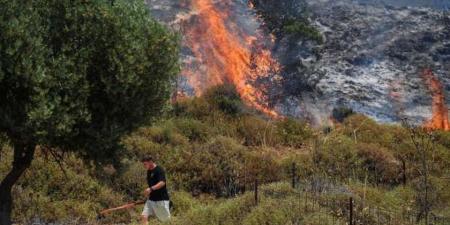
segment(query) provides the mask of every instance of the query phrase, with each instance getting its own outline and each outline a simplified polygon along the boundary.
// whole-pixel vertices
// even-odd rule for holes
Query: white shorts
[[[152,216],[156,216],[156,218],[162,222],[167,222],[170,218],[170,212],[169,205],[170,205],[169,201],[155,201],[147,200],[144,206],[144,208],[141,215],[147,217]]]

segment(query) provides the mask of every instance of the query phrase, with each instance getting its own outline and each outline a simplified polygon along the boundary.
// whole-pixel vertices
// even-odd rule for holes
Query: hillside
[[[123,154],[119,162],[95,169],[90,162],[84,162],[71,154],[66,154],[60,167],[44,149],[40,149],[32,166],[14,189],[15,204],[14,211],[14,221],[20,223],[35,221],[58,222],[64,221],[69,224],[133,222],[138,220],[139,208],[110,214],[100,221],[96,221],[97,212],[104,208],[120,205],[132,200],[142,198],[142,191],[145,187],[145,172],[138,158],[143,154],[152,154],[167,171],[170,190],[175,206],[173,224],[259,224],[263,221],[270,221],[269,224],[345,224],[348,216],[347,206],[349,197],[353,197],[356,205],[364,203],[370,209],[385,210],[393,214],[380,214],[384,218],[404,225],[421,210],[425,201],[434,216],[444,222],[449,218],[449,204],[450,136],[448,132],[435,132],[432,136],[433,147],[424,149],[414,147],[409,130],[400,126],[378,124],[367,117],[357,114],[344,114],[343,122],[332,127],[312,128],[306,123],[290,119],[273,121],[245,106],[232,87],[224,86],[208,90],[203,97],[181,100],[166,112],[165,116],[150,127],[142,127],[122,140]],[[2,155],[0,173],[3,177],[11,158],[11,151],[5,143],[6,154]],[[427,183],[429,191],[427,201],[423,199],[423,175],[426,170],[429,177]],[[254,204],[254,180],[259,182],[259,203]],[[296,189],[291,188],[292,163],[295,163]],[[376,217],[375,212],[369,210],[364,218]],[[399,212],[410,213],[409,217],[401,217]],[[421,160],[426,160],[427,169],[422,168]],[[375,220],[367,224],[376,224]]]
[[[165,0],[147,0],[153,14],[157,19],[183,34],[182,69],[177,88],[184,95],[192,96],[201,94],[206,88],[223,83],[232,83],[236,85],[240,94],[247,103],[269,114],[283,115],[307,120],[315,124],[326,124],[334,108],[345,107],[366,115],[379,122],[388,123],[399,123],[405,116],[417,125],[427,123],[436,113],[433,109],[433,94],[423,75],[425,70],[430,69],[441,84],[441,90],[444,94],[443,105],[448,108],[450,84],[449,64],[450,14],[446,10],[449,6],[446,1],[417,1],[333,0],[327,1],[305,0],[283,0],[279,1],[261,0],[241,1],[222,1],[198,0],[190,2]]]

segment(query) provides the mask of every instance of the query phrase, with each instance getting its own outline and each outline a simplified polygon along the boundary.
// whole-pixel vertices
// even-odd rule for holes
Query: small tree
[[[0,224],[10,224],[12,205],[11,191],[14,184],[31,164],[36,147],[40,146],[58,153],[66,151],[75,151],[85,158],[106,161],[112,159],[118,149],[118,139],[141,124],[148,122],[159,113],[170,96],[172,84],[179,70],[178,57],[178,38],[151,18],[143,1],[135,0],[116,0],[112,6],[107,0],[20,0],[14,1],[0,0],[0,133],[5,133],[14,149],[14,156],[11,170],[0,182]]]
[[[420,168],[419,172],[421,179],[418,189],[417,204],[419,208],[419,213],[417,216],[417,221],[420,221],[421,219],[425,219],[425,224],[429,225],[429,215],[433,206],[433,202],[429,199],[432,193],[433,187],[429,179],[430,173],[432,166],[433,161],[429,157],[435,149],[435,140],[432,133],[428,132],[424,128],[420,127],[415,127],[410,124],[407,119],[403,119],[403,124],[409,132],[411,140],[415,149],[417,153],[420,164]]]

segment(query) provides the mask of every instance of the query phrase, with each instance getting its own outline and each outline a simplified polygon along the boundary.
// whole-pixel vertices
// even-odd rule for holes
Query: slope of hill
[[[95,221],[96,213],[102,209],[142,198],[142,191],[145,187],[145,172],[138,160],[142,154],[152,154],[167,171],[169,187],[175,206],[173,224],[258,224],[262,221],[270,221],[273,225],[308,221],[308,224],[319,225],[327,221],[345,222],[348,215],[346,211],[348,197],[353,196],[356,203],[380,209],[401,211],[406,210],[413,217],[426,207],[438,218],[449,217],[448,173],[450,169],[450,136],[448,132],[435,132],[431,137],[417,130],[427,140],[432,141],[433,148],[414,147],[411,130],[398,126],[382,125],[360,114],[348,114],[342,123],[333,128],[313,129],[307,123],[290,119],[273,121],[255,112],[243,104],[232,87],[219,87],[208,91],[203,97],[181,100],[160,120],[150,127],[142,127],[122,140],[124,149],[120,162],[95,169],[91,162],[83,162],[74,155],[65,155],[61,165],[65,173],[44,149],[40,149],[32,166],[14,189],[15,201],[14,220],[20,223],[36,221],[72,224],[101,223],[107,224],[137,221],[140,208],[107,215],[105,220]],[[12,156],[4,143],[0,175],[5,174]],[[260,189],[259,204],[254,204],[253,191],[255,179],[259,181]],[[298,189],[291,189],[292,163],[296,164],[295,170]],[[424,200],[423,175],[426,171],[427,175],[428,196]],[[389,216],[402,221],[401,213]],[[312,202],[312,192],[318,199]],[[422,165],[423,159],[427,164],[426,170]],[[305,196],[304,190],[311,190]],[[344,204],[336,204],[341,199]]]
[[[248,104],[273,114],[286,115],[306,119],[315,124],[325,124],[334,108],[346,107],[369,116],[380,122],[395,123],[406,117],[418,124],[425,123],[433,117],[433,96],[422,75],[424,70],[431,69],[442,84],[445,105],[450,105],[450,76],[449,72],[450,48],[450,15],[445,11],[446,3],[437,1],[431,3],[387,1],[358,1],[345,0],[333,1],[251,0],[248,6],[242,2],[201,0],[194,4],[184,1],[149,1],[149,5],[155,16],[183,34],[185,47],[183,56],[185,69],[179,82],[180,91],[187,95],[198,94],[207,87],[226,82],[235,84]],[[235,62],[229,53],[244,48],[244,65]],[[261,52],[271,52],[269,59],[256,61],[250,59],[259,58]],[[237,76],[229,70],[217,68],[238,68]],[[258,41],[261,45],[248,44],[248,38]],[[191,39],[202,40],[193,45]],[[255,71],[250,68],[264,68]],[[208,7],[198,7],[203,4]],[[213,14],[220,11],[225,13]]]

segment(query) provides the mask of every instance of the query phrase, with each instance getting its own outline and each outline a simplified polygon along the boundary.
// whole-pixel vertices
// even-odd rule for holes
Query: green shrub
[[[246,216],[242,223],[242,224],[247,225],[253,225],[266,224],[269,220],[271,225],[279,225],[294,224],[298,224],[300,215],[294,211],[300,207],[298,199],[281,200],[279,199],[267,199],[262,202]]]
[[[377,183],[384,182],[391,183],[395,182],[399,180],[400,170],[400,164],[395,158],[391,152],[386,149],[375,144],[358,143],[357,147],[358,155],[362,162],[362,166],[370,173],[373,183]]]
[[[280,142],[280,138],[277,132],[277,128],[275,124],[269,121],[264,120],[264,119],[253,116],[244,116],[238,119],[237,129],[238,137],[241,138],[246,146],[277,146]]]
[[[363,115],[359,114],[354,114],[345,119],[343,125],[343,133],[357,142],[373,143],[389,148],[393,143],[394,139],[394,135],[393,131],[396,129],[403,129],[397,126],[391,126],[378,124],[373,120]]]
[[[252,196],[250,193],[244,195],[237,198],[226,200],[219,203],[214,204],[210,205],[203,205],[199,207],[196,207],[191,210],[187,212],[181,217],[172,222],[172,224],[189,225],[214,225],[237,224],[242,224],[242,219],[251,209],[254,204]]]
[[[322,143],[315,148],[317,149],[313,152],[315,164],[324,172],[330,176],[337,178],[352,178],[356,170],[358,170],[361,163],[357,153],[356,147],[354,142],[350,138],[340,135],[336,136],[332,136],[324,139]]]
[[[178,117],[190,117],[198,119],[203,119],[209,117],[214,110],[213,109],[207,101],[202,97],[195,97],[191,99],[183,99],[179,101],[176,102],[173,107],[173,114]]]
[[[283,31],[288,34],[293,35],[297,37],[304,37],[304,38],[313,40],[321,44],[324,42],[324,39],[320,32],[314,27],[300,20],[288,20],[284,22]]]
[[[436,142],[441,145],[447,148],[448,149],[450,149],[450,132],[442,131],[435,131],[434,134],[436,138]]]
[[[169,137],[163,134],[163,130],[159,128],[143,128],[139,130],[139,133],[135,133],[126,137],[122,141],[122,143],[126,149],[129,156],[135,159],[137,159],[146,154],[152,155],[158,158],[165,150],[162,145],[154,141],[156,139],[162,143],[169,142]],[[149,136],[144,136],[144,132],[148,134],[151,133]],[[187,138],[186,141],[187,143]]]
[[[283,176],[281,163],[277,159],[278,155],[274,151],[270,149],[259,148],[255,148],[248,151],[245,156],[244,163],[244,178],[243,182],[247,185],[252,185],[256,178],[260,184],[265,183],[277,181]]]
[[[29,170],[26,171],[13,190],[13,197],[15,198],[13,216],[14,220],[20,223],[28,223],[36,218],[46,222],[79,221],[76,223],[88,223],[95,220],[98,211],[109,206],[119,205],[123,203],[124,196],[115,192],[110,188],[102,184],[92,176],[93,170],[80,159],[71,154],[65,156],[61,165],[64,170],[53,160],[48,159],[51,156],[41,151],[37,151],[35,158]],[[7,166],[12,160],[11,150],[9,150],[6,157],[1,160],[7,163],[0,165],[0,177],[6,173],[2,166]],[[129,219],[130,215],[126,212],[116,214],[109,218],[115,221],[125,221]]]
[[[301,179],[306,179],[316,174],[318,168],[315,167],[313,156],[308,150],[308,152],[304,151],[300,151],[302,152],[296,152],[288,154],[282,161],[281,163],[284,170],[286,180],[287,179],[289,179],[291,174],[292,174],[292,166],[294,162],[295,164],[296,169],[295,171],[296,175]]]
[[[184,213],[188,212],[188,211],[200,206],[200,204],[198,200],[194,198],[193,198],[191,194],[183,191],[176,191],[170,193],[171,201],[173,202],[174,206],[174,211],[172,212],[175,216],[184,214]]]
[[[234,116],[238,116],[244,112],[244,106],[238,93],[234,85],[229,84],[219,85],[220,86],[213,87],[206,91],[206,92],[203,96],[210,105],[228,115]]]
[[[197,188],[206,192],[212,192],[219,196],[224,195],[233,195],[240,186],[239,181],[244,173],[244,156],[247,150],[246,148],[238,143],[233,139],[225,137],[218,137],[205,144],[200,146],[192,152],[190,160],[188,159],[189,164],[186,169],[192,173],[192,178],[196,181],[191,183]]]
[[[204,142],[208,140],[210,136],[214,133],[210,126],[209,126],[202,122],[198,120],[185,118],[177,118],[172,121],[174,126],[176,127],[177,132],[181,133],[191,141],[197,141]]]
[[[277,130],[277,134],[279,135],[283,145],[292,147],[299,148],[303,146],[307,140],[313,137],[313,131],[306,122],[297,121],[293,119],[287,118],[289,119],[284,119],[276,123]]]
[[[123,162],[124,164],[119,172],[120,172],[117,177],[115,177],[113,185],[119,191],[128,195],[129,200],[138,200],[143,198],[143,191],[147,186],[146,176],[147,174],[145,169],[142,164],[138,161],[132,161],[130,162]]]

